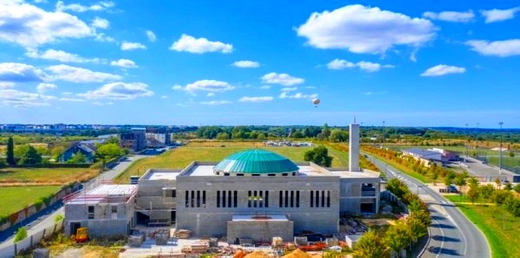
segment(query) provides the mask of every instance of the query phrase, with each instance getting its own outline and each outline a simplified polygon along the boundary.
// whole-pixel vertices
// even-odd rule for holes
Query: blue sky
[[[421,1],[421,5],[406,1],[307,1],[297,4],[293,1],[104,1],[0,0],[0,123],[69,123],[189,125],[310,124],[346,125],[355,117],[365,125],[383,125],[418,126],[463,126],[496,128],[501,120],[505,127],[520,127],[520,3],[513,1]],[[312,98],[319,98],[321,102],[317,108],[312,103]]]

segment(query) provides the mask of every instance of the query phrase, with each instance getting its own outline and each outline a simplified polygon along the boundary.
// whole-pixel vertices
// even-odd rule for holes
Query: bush
[[[20,227],[16,233],[14,240],[15,244],[16,243],[26,238],[28,234],[27,233],[27,229],[24,227]]]
[[[64,218],[63,214],[60,214],[56,215],[54,219],[55,223],[57,223],[64,219]]]
[[[304,153],[304,160],[306,161],[310,161],[320,166],[329,167],[331,166],[332,160],[333,158],[330,156],[328,156],[328,149],[324,146],[319,146],[315,148]]]

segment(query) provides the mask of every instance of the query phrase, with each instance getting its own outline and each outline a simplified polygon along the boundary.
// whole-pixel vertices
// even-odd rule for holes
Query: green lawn
[[[199,147],[202,144],[193,144],[197,147],[185,146],[168,151],[160,155],[139,160],[134,163],[126,170],[117,177],[114,181],[120,183],[124,183],[129,182],[130,175],[141,175],[151,168],[183,168],[195,161],[202,161],[217,162],[234,153],[257,147],[275,152],[285,156],[295,162],[303,162],[304,153],[313,147],[271,147],[261,146],[261,144],[252,142],[247,143],[241,142],[236,143],[232,142],[210,142],[210,147]],[[341,160],[335,153],[328,152],[330,156],[333,156],[332,167],[343,167]],[[226,147],[218,147],[224,145]]]
[[[76,181],[83,181],[91,178],[95,176],[99,173],[99,170],[86,168],[5,168],[0,170],[0,184],[13,184],[36,183],[44,185],[61,185]]]
[[[480,205],[458,204],[459,199],[459,195],[447,195],[446,198],[455,203],[458,208],[465,214],[467,218],[475,224],[485,235],[492,249],[492,257],[517,257],[520,252],[520,217],[515,217],[501,208],[493,205]],[[463,198],[462,201],[468,201]]]
[[[0,187],[0,217],[6,216],[27,206],[32,204],[41,198],[57,192],[61,189],[61,186],[38,186],[16,187],[4,187]]]

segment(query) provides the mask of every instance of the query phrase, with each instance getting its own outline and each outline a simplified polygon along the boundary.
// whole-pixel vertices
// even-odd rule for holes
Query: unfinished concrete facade
[[[134,215],[135,197],[137,186],[133,185],[113,185],[103,184],[85,193],[75,194],[64,198],[65,204],[65,234],[69,237],[76,233],[77,229],[81,227],[87,227],[89,236],[95,238],[106,237],[110,238],[115,237],[125,236],[129,234],[131,229],[135,224]]]

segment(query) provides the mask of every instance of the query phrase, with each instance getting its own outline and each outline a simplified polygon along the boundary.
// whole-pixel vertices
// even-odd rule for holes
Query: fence
[[[398,198],[392,193],[386,190],[381,192],[380,193],[380,198],[388,200],[393,203],[395,203],[405,214],[409,214],[408,209],[408,207]]]
[[[22,251],[30,249],[42,240],[48,238],[53,234],[62,230],[64,224],[64,220],[57,223],[42,230],[33,234],[22,240],[14,244],[4,247],[0,247],[0,258],[4,258],[13,257],[21,253]]]

